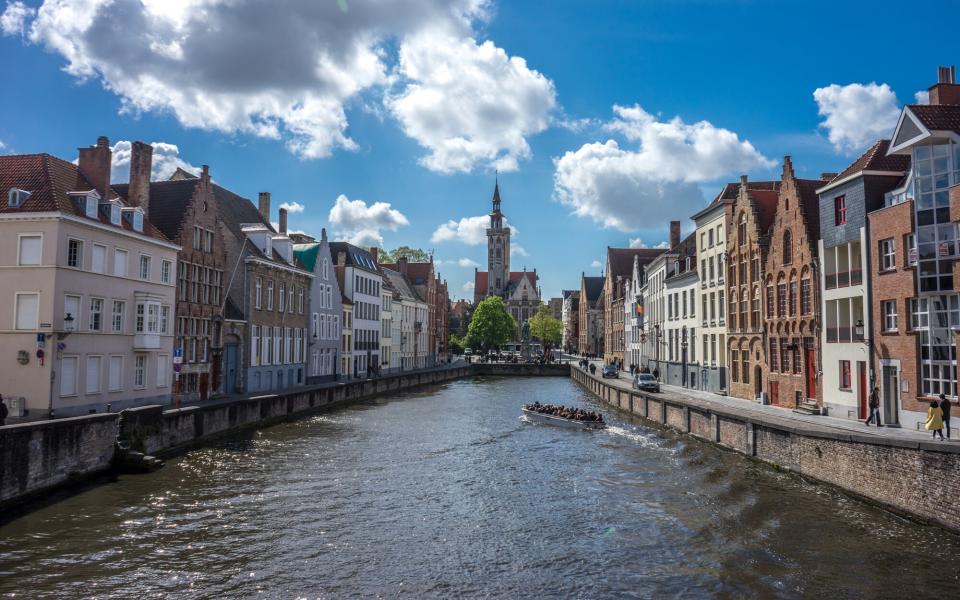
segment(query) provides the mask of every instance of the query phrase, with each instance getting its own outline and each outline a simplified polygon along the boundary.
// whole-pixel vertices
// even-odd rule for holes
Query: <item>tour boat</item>
[[[570,419],[548,414],[538,412],[522,408],[523,416],[528,420],[532,422],[552,425],[569,428],[587,430],[604,429],[607,424],[603,421],[585,421]]]

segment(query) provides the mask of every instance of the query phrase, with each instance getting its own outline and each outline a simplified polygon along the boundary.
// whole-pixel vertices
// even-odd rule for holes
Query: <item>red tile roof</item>
[[[619,248],[607,247],[607,267],[611,276],[614,280],[618,277],[628,278],[632,276],[634,257],[638,257],[641,266],[645,265],[651,262],[665,250],[658,248]]]
[[[828,185],[865,170],[874,171],[884,171],[902,173],[910,169],[910,155],[886,155],[891,140],[880,139],[843,171],[831,179]]]
[[[929,130],[941,130],[952,131],[960,133],[960,105],[910,105],[905,108],[910,110],[921,122]]]
[[[763,235],[769,228],[773,222],[777,209],[779,197],[779,190],[749,190],[749,194],[756,209],[758,220],[758,234]]]
[[[488,272],[484,271],[477,271],[475,274],[475,295],[484,296],[488,287]],[[530,281],[531,285],[536,286],[537,275],[535,270],[533,271],[510,272],[509,278],[509,282],[518,282],[525,277]]]
[[[45,153],[41,154],[0,156],[0,213],[35,212],[57,211],[81,217],[87,218],[83,208],[77,205],[69,196],[69,192],[87,192],[96,188],[84,177],[75,164]],[[19,208],[11,208],[8,204],[8,190],[15,187],[32,193]],[[164,241],[170,241],[149,220],[145,220],[143,235]],[[125,220],[121,220],[120,228],[132,232],[134,228]],[[98,214],[97,222],[111,226],[110,220]],[[117,198],[116,192],[110,188],[108,200]]]

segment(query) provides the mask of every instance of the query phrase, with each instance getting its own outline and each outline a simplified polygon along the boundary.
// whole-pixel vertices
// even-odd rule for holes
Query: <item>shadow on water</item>
[[[606,412],[609,428],[587,433],[518,420],[520,405],[534,400],[601,407],[567,379],[483,379],[453,383],[359,404],[258,431],[177,457],[159,472],[86,489],[0,526],[0,594],[19,593],[33,598],[158,596],[175,598],[270,597],[585,597],[843,598],[954,597],[960,563],[960,539],[941,530],[920,526],[821,486],[688,437],[644,426],[631,416]]]

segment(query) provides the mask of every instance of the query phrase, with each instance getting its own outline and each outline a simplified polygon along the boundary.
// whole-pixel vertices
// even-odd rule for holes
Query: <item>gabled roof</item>
[[[821,193],[857,176],[863,172],[888,173],[904,174],[910,167],[910,157],[906,155],[888,155],[890,140],[882,139],[879,140],[839,174],[832,178],[829,183],[819,188],[818,193]]]
[[[628,278],[632,276],[634,257],[638,258],[641,266],[653,261],[658,256],[664,252],[664,249],[654,248],[619,248],[607,247],[607,265],[608,273],[614,280],[618,277]]]
[[[748,188],[748,193],[752,200],[758,217],[758,234],[763,235],[770,227],[775,217],[779,199],[779,189],[769,190],[764,189],[758,190]]]
[[[178,236],[199,179],[193,178],[171,181],[156,181],[150,183],[150,209],[149,220],[156,225],[165,236],[172,240],[176,240]],[[127,199],[129,191],[129,184],[117,184],[112,186],[120,196]]]
[[[425,301],[416,292],[404,276],[399,272],[389,268],[380,267],[384,277],[384,284],[390,286],[400,295],[401,299],[408,299],[421,302]]]
[[[532,271],[510,272],[506,287],[508,290],[511,284],[517,284],[521,279],[526,278],[535,288],[538,277],[536,271]],[[489,280],[487,271],[477,271],[475,274],[475,290],[482,294],[488,289],[488,284]]]
[[[670,252],[676,255],[679,262],[679,270],[666,279],[669,280],[686,275],[690,273],[696,273],[697,269],[696,250],[696,232],[694,231],[683,240],[674,248],[670,249]],[[691,258],[689,270],[686,267],[686,258]]]
[[[605,277],[589,277],[583,276],[583,288],[586,295],[586,300],[589,304],[595,302],[601,298],[605,281]]]
[[[819,201],[818,189],[823,185],[824,180],[816,180],[798,179],[797,182],[799,187],[800,199],[803,209],[808,231],[809,241],[815,248],[820,236],[820,224]]]
[[[909,105],[904,108],[911,111],[926,128],[931,131],[952,131],[960,134],[960,105]]]
[[[37,212],[58,211],[66,214],[87,218],[84,210],[68,196],[72,192],[88,192],[95,188],[83,175],[75,164],[42,152],[42,154],[0,156],[0,213]],[[149,214],[143,225],[143,235],[163,241],[173,240],[156,226],[154,215]],[[11,208],[8,204],[8,191],[12,188],[21,189],[31,193],[19,208]],[[133,232],[133,227],[122,218],[120,226],[114,226],[98,212],[97,222]],[[107,199],[117,199],[117,186],[111,186]]]
[[[338,255],[342,253],[345,255],[345,265],[351,266],[365,270],[379,275],[379,271],[378,266],[371,253],[367,250],[346,242],[330,242],[329,244],[334,263],[338,261]]]

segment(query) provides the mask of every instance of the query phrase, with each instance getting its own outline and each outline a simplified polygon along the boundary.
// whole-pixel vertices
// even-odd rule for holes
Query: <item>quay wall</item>
[[[471,374],[485,376],[509,376],[513,377],[536,376],[558,376],[569,377],[571,367],[569,363],[536,364],[518,363],[472,363],[471,368]]]
[[[4,426],[0,428],[0,510],[19,505],[67,485],[81,482],[112,470],[117,440],[128,442],[132,450],[155,456],[170,456],[212,440],[247,428],[262,427],[288,420],[293,420],[330,407],[370,398],[387,393],[471,376],[471,365],[459,365],[411,373],[396,374],[375,379],[326,384],[263,395],[235,396],[197,406],[168,410],[159,405],[140,406],[117,413],[105,413]]]
[[[581,369],[573,368],[571,378],[607,404],[660,426],[678,431],[770,464],[837,487],[853,495],[913,518],[960,532],[960,505],[955,500],[960,494],[960,445],[872,436],[834,430],[783,416],[757,414],[695,398],[650,393],[626,389],[592,376]]]

